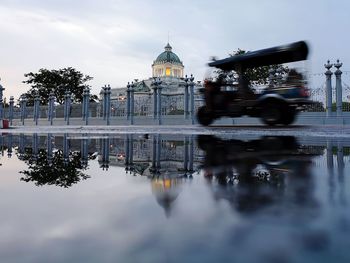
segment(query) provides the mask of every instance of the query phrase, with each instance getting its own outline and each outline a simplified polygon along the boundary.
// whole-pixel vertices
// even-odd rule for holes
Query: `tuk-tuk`
[[[308,47],[305,41],[300,41],[290,44],[246,53],[211,62],[208,65],[224,72],[234,72],[236,75],[237,83],[228,83],[224,78],[210,79],[205,80],[204,87],[201,91],[204,95],[205,105],[200,107],[197,112],[197,118],[199,123],[205,126],[210,125],[216,119],[223,117],[239,117],[243,116],[258,117],[267,125],[288,125],[293,123],[298,112],[313,102],[309,98],[309,94],[304,76],[300,73],[293,69],[290,69],[286,78],[278,83],[270,84],[258,93],[251,87],[250,82],[246,75],[247,70],[264,66],[269,66],[299,61],[306,60],[308,55]]]

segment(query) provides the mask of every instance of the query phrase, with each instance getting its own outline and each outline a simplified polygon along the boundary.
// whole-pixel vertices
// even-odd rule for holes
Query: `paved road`
[[[146,133],[181,134],[206,134],[223,135],[228,134],[235,135],[281,135],[304,136],[343,138],[350,138],[350,126],[311,126],[299,125],[283,127],[271,127],[260,125],[248,125],[218,126],[205,127],[199,126],[142,126],[136,125],[134,126],[43,126],[37,127],[33,126],[29,127],[17,127],[6,130],[0,130],[1,132],[20,133],[67,133],[112,134],[120,134],[131,133],[142,134]]]

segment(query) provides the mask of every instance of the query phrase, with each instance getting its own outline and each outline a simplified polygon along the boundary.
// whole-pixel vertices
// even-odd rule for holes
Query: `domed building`
[[[162,82],[161,86],[162,88],[162,114],[183,114],[184,102],[184,88],[186,84],[184,78],[184,66],[178,55],[173,52],[171,46],[168,42],[163,52],[158,55],[151,65],[152,69],[152,77],[142,80],[137,79],[133,81],[135,114],[141,116],[151,116],[153,113],[153,98],[152,100],[153,90],[152,83],[155,77],[160,78]],[[111,89],[112,116],[125,116],[126,112],[126,87],[116,88]],[[198,82],[195,87],[196,91],[200,85]]]
[[[183,78],[184,66],[182,62],[177,55],[173,52],[172,53],[172,48],[168,42],[165,47],[165,51],[160,54],[154,61],[152,65],[152,77],[170,77]]]

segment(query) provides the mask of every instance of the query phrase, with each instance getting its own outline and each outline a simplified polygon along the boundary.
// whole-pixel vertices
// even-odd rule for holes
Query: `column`
[[[109,156],[110,152],[109,150],[110,144],[110,140],[109,138],[105,138],[103,139],[102,140],[102,162],[101,167],[102,169],[107,171],[109,167]]]
[[[23,97],[22,95],[20,101],[21,113],[21,117],[22,125],[24,125],[24,123],[26,115],[26,106],[27,100],[24,94]]]
[[[333,145],[331,141],[327,141],[326,150],[326,155],[327,167],[329,179],[328,178],[329,190],[329,198],[332,203],[334,200],[335,185],[334,178],[334,170],[333,151]]]
[[[163,82],[159,79],[161,78],[154,78],[151,85],[153,90],[153,116],[154,120],[156,120],[158,116],[157,117],[158,113],[157,106],[158,108],[158,103],[157,98],[158,100],[158,89],[159,85]]]
[[[134,123],[134,89],[135,85],[132,81],[130,88],[130,124],[133,125]]]
[[[106,120],[106,107],[107,109],[106,104],[106,86],[104,86],[103,88],[102,86],[102,90],[101,92],[103,96],[102,103],[102,114],[103,120]]]
[[[87,87],[86,87],[83,92],[83,110],[82,108],[83,114],[83,121],[85,121],[85,125],[88,125],[89,113],[89,107],[90,93],[90,89]]]
[[[124,135],[126,136],[124,143],[125,145],[124,144],[125,148],[125,168],[126,174],[129,170],[129,145],[130,147],[129,143],[130,137],[129,139],[129,134]]]
[[[12,96],[10,97],[9,106],[9,118],[10,124],[11,126],[13,121],[14,115],[14,97]]]
[[[38,121],[40,112],[39,113],[40,109],[39,110],[40,106],[40,98],[38,94],[36,94],[34,100],[34,120],[36,125],[38,125]]]
[[[161,83],[159,83],[158,88],[158,93],[157,91],[158,96],[157,103],[157,109],[158,121],[158,125],[162,125],[162,88]]]
[[[63,162],[64,166],[67,166],[69,163],[69,146],[68,135],[69,134],[65,133],[63,139]]]
[[[188,151],[189,146],[189,142],[188,135],[185,135],[184,142],[184,176],[186,177],[187,175],[189,166],[188,161],[189,157],[188,159],[189,149]]]
[[[38,147],[38,143],[39,137],[38,139],[38,134],[34,133],[36,134],[33,134],[32,141],[32,146],[33,150],[32,155],[32,159],[36,162],[38,159],[39,154]]]
[[[14,135],[10,134],[8,136],[7,152],[7,157],[10,158],[12,157],[13,145],[13,136]]]
[[[111,106],[111,88],[109,84],[106,88],[106,119],[107,125],[110,125]]]
[[[53,139],[52,134],[49,133],[47,136],[47,161],[49,165],[52,165],[53,153],[53,146],[52,141]]]
[[[66,122],[67,125],[71,124],[70,123],[70,118],[71,102],[71,94],[69,90],[68,89],[65,93],[64,111],[64,118]]]
[[[194,95],[195,97],[194,92],[194,85],[195,87],[194,78],[192,74],[191,74],[189,86],[190,88],[190,100],[191,102],[190,107],[191,123],[193,126],[195,119],[195,102]]]
[[[185,81],[184,98],[184,115],[185,119],[188,119],[189,113],[189,94],[188,89],[189,85],[188,83],[189,79],[186,74],[184,80]]]
[[[326,69],[327,69],[325,73],[326,77],[326,116],[329,117],[331,116],[332,112],[332,90],[331,77],[333,73],[329,70],[332,68],[333,64],[330,64],[330,62],[328,59],[327,64],[324,65]]]
[[[5,90],[1,84],[0,85],[0,120],[1,122],[4,117],[3,106],[3,91]]]
[[[88,161],[88,139],[84,136],[81,140],[81,157],[80,162],[82,167],[85,168],[87,167]]]
[[[342,72],[340,69],[340,68],[342,65],[343,64],[339,62],[339,58],[336,63],[333,65],[336,67],[336,71],[334,72],[336,79],[336,87],[335,85],[336,91],[336,109],[337,117],[341,117],[342,115],[342,89],[341,76]]]
[[[48,119],[50,123],[50,125],[53,125],[54,111],[55,96],[53,91],[51,91],[49,95],[49,100]]]
[[[129,82],[128,81],[127,88],[127,101],[126,110],[127,120],[130,120],[130,94],[131,86]]]

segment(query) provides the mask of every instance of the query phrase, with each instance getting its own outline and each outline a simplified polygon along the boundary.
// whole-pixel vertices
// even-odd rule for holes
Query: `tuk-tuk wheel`
[[[292,124],[295,120],[297,113],[295,109],[293,108],[287,108],[285,112],[284,110],[284,115],[282,120],[282,124],[287,125],[288,125]]]
[[[207,126],[211,124],[214,120],[214,118],[212,113],[206,106],[202,106],[198,109],[197,114],[197,119],[200,124],[204,126]]]
[[[266,124],[270,126],[274,126],[274,125],[282,123],[283,115],[282,107],[279,106],[281,105],[267,104],[263,106],[261,115],[262,121]]]

